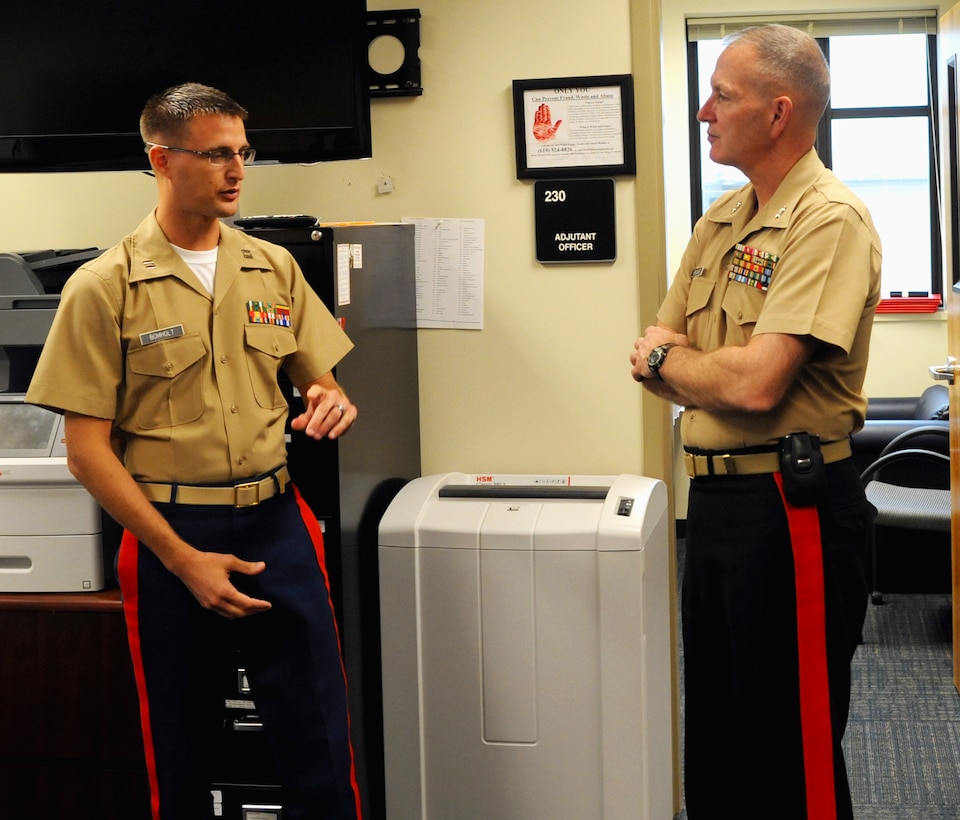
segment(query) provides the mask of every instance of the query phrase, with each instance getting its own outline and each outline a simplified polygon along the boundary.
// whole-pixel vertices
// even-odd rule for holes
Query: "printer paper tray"
[[[0,536],[0,592],[55,592],[96,591],[104,588],[104,578],[101,535],[92,535],[28,536]]]

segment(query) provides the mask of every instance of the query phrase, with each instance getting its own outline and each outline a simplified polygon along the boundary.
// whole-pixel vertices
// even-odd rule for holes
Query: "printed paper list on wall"
[[[404,217],[401,222],[415,225],[417,316],[417,326],[421,328],[438,328],[483,329],[484,249],[484,219],[453,219]]]

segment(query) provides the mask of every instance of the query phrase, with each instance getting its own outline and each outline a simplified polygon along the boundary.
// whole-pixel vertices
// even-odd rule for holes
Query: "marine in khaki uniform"
[[[685,714],[684,772],[686,807],[690,820],[706,820],[726,814],[745,820],[852,820],[852,807],[841,744],[849,705],[851,658],[859,642],[866,606],[866,529],[874,511],[866,500],[850,456],[849,435],[862,425],[867,402],[862,393],[873,314],[879,298],[881,246],[867,209],[820,161],[813,148],[818,122],[829,96],[829,70],[815,41],[793,28],[772,26],[746,29],[729,38],[711,79],[712,94],[699,112],[715,162],[739,167],[751,183],[720,198],[698,222],[654,327],[647,328],[631,352],[632,374],[650,393],[684,407],[681,430],[690,482],[682,595]]]
[[[280,779],[286,820],[359,817],[359,806],[350,741],[345,684],[318,523],[290,482],[285,463],[284,427],[288,409],[277,382],[281,367],[300,390],[306,407],[290,423],[312,437],[339,437],[351,427],[358,413],[330,371],[352,346],[287,251],[224,226],[220,219],[236,215],[245,166],[254,157],[243,127],[247,112],[221,91],[192,83],[165,91],[146,103],[140,128],[158,185],[158,206],[130,236],[70,276],[26,400],[65,412],[68,464],[75,475],[125,530],[117,564],[138,690],[154,820],[189,820],[212,817],[211,784],[232,774],[217,768],[223,704],[222,678],[241,651]]]
[[[682,416],[682,441],[689,447],[720,451],[771,444],[794,431],[808,429],[814,419],[823,443],[843,440],[863,424],[867,401],[862,389],[873,319],[879,296],[880,250],[867,208],[822,163],[812,148],[794,164],[771,200],[759,209],[754,185],[721,196],[695,228],[674,283],[657,315],[661,324],[682,330],[696,350],[713,350],[726,346],[746,346],[754,334],[782,334],[800,339],[814,338],[820,343],[786,388],[784,397],[772,411],[760,413],[734,406],[719,412],[693,406]],[[768,363],[758,362],[760,374]]]

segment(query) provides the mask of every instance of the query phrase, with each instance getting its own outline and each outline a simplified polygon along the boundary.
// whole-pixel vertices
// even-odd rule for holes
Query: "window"
[[[812,31],[825,54],[831,69],[831,100],[818,129],[817,150],[822,160],[868,205],[883,244],[882,297],[941,294],[943,277],[936,140],[936,36],[925,29],[934,27],[936,19],[920,18],[903,24],[903,19],[883,20],[827,21]],[[702,137],[704,127],[693,116],[710,94],[710,77],[722,47],[722,37],[731,30],[726,23],[691,20],[688,57],[691,112],[692,215],[694,220],[723,192],[746,183],[738,169],[717,165],[709,159],[709,145]]]

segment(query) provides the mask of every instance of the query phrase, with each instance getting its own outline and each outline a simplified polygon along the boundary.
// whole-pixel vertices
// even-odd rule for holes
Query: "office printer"
[[[97,248],[35,251],[22,253],[0,253],[0,392],[25,392],[28,386],[60,300],[60,292],[68,276],[84,262],[99,255],[102,251]]]
[[[62,415],[25,403],[23,394],[0,394],[0,592],[51,592],[94,591],[104,588],[101,513],[94,499],[72,475],[67,467]]]
[[[104,586],[102,520],[99,506],[67,469],[62,416],[24,403],[24,397],[57,308],[63,284],[78,266],[102,252],[97,248],[77,250],[52,250],[0,254],[0,592],[56,592],[101,590]]]

